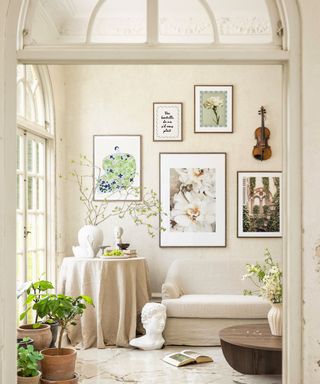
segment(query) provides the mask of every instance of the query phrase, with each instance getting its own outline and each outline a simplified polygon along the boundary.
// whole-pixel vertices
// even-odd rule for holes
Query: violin
[[[257,142],[253,149],[252,153],[254,158],[261,161],[266,160],[267,160],[271,157],[272,153],[271,148],[268,143],[268,141],[270,137],[270,130],[266,127],[265,126],[265,119],[266,111],[265,109],[262,105],[258,113],[261,117],[261,127],[258,127],[255,131],[255,138]]]

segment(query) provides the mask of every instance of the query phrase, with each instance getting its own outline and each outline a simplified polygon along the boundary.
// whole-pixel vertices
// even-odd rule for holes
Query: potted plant
[[[271,302],[271,308],[268,314],[268,321],[272,335],[277,336],[282,336],[282,294],[283,290],[282,279],[283,275],[278,263],[274,261],[268,249],[265,249],[265,257],[264,264],[246,264],[247,272],[243,277],[243,279],[250,279],[256,287],[256,290],[245,290],[243,294],[248,295],[257,294],[257,295],[265,298]]]
[[[29,337],[34,340],[34,346],[37,351],[48,347],[53,344],[54,345],[57,333],[57,324],[55,324],[49,320],[48,324],[39,322],[39,317],[36,311],[35,324],[20,325],[17,330],[18,338]],[[20,318],[21,321],[26,318],[30,310],[34,309],[34,305],[40,301],[40,300],[48,295],[48,291],[55,288],[50,281],[40,279],[35,282],[26,282],[19,290],[17,294],[17,298],[21,297],[24,294],[26,294],[25,306],[25,310],[21,313]]]
[[[74,348],[62,348],[62,338],[64,333],[69,325],[76,325],[78,320],[82,315],[88,304],[93,305],[93,302],[91,298],[87,296],[81,295],[77,297],[66,296],[62,294],[50,294],[42,299],[37,303],[34,306],[38,313],[40,318],[48,316],[54,321],[58,322],[60,328],[60,332],[58,342],[58,348],[47,348],[41,351],[44,356],[44,358],[41,364],[42,368],[42,378],[45,380],[57,381],[59,382],[65,380],[74,380],[75,373],[76,351]]]
[[[43,359],[43,355],[33,349],[35,348],[31,345],[28,345],[26,348],[17,346],[18,351],[17,366],[17,384],[38,384],[40,379],[40,373],[38,369],[38,362]]]
[[[33,347],[33,340],[29,337],[25,337],[23,338],[17,338],[17,343],[18,347],[28,348],[27,347],[28,345],[32,345]]]

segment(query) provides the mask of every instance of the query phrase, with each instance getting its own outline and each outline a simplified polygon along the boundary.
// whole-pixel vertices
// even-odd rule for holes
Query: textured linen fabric
[[[129,340],[136,337],[137,318],[143,307],[150,299],[151,295],[147,262],[144,258],[118,259],[83,259],[71,257],[66,257],[63,261],[60,271],[58,292],[73,296],[83,294],[92,297],[95,306],[88,305],[83,315],[76,326],[69,327],[68,336],[72,344],[86,349],[92,347],[103,348],[107,345],[113,345],[125,347],[129,345]]]
[[[164,331],[165,345],[175,345],[198,346],[216,346],[220,345],[219,331],[224,328],[232,326],[248,324],[260,324],[267,323],[267,319],[211,319],[189,318],[167,318],[166,326]]]
[[[177,299],[169,299],[162,302],[167,308],[167,317],[192,318],[208,318],[255,319],[266,318],[271,306],[269,302],[259,297],[255,296],[231,295],[197,295],[184,295]]]

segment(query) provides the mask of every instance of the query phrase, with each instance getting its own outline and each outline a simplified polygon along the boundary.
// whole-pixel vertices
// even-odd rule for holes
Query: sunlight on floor
[[[231,369],[225,360],[219,347],[195,347],[187,348],[209,355],[214,358],[214,363],[200,364],[177,368],[165,363],[161,359],[164,355],[185,349],[187,347],[171,346],[160,350],[147,352],[131,349],[110,347],[105,349],[91,349],[78,351],[78,357],[77,370],[80,374],[81,378],[81,384],[95,384],[129,383],[132,384],[138,383],[149,384],[214,384],[281,384],[281,376],[253,376],[243,375]]]

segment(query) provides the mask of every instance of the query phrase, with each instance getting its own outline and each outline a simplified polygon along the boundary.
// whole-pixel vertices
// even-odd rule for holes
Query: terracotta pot
[[[41,350],[49,347],[51,342],[52,338],[51,330],[49,325],[43,324],[38,328],[33,328],[33,327],[32,323],[28,325],[21,325],[17,330],[17,334],[19,338],[28,337],[32,338],[33,339],[33,343],[35,350]]]
[[[24,377],[17,375],[17,384],[38,384],[40,379],[40,371],[37,376],[31,377]]]
[[[43,379],[41,376],[40,383],[41,384],[58,384],[56,383],[63,384],[78,384],[79,375],[76,373],[75,373],[73,378],[68,380],[65,380],[55,381]]]
[[[74,379],[76,358],[77,353],[74,348],[49,348],[41,351],[44,357],[41,361],[42,379],[62,382],[65,380]]]

